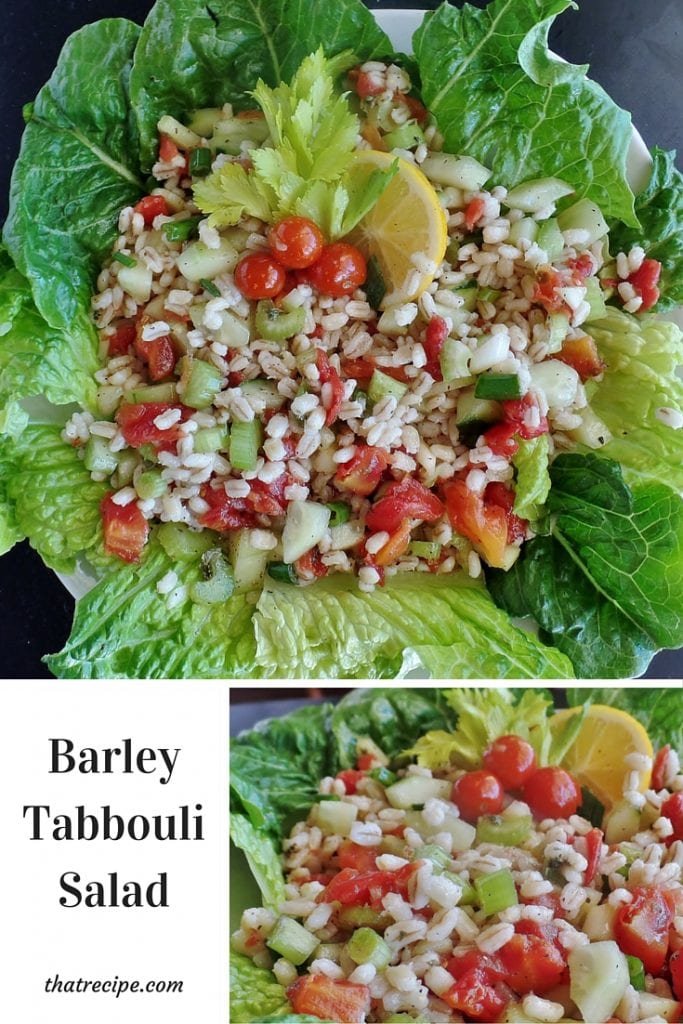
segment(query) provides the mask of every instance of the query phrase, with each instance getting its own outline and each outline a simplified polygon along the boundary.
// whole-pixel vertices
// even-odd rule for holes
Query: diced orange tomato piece
[[[171,140],[169,136],[162,134],[159,141],[159,159],[164,162],[168,163],[172,161],[175,157],[179,155],[179,149],[175,142]]]
[[[383,567],[394,564],[407,549],[409,545],[412,527],[412,521],[406,517],[402,522],[398,529],[392,534],[386,543],[375,555],[373,560],[376,565]]]
[[[370,145],[372,149],[382,151],[387,151],[387,147],[381,134],[376,126],[370,122],[366,121],[361,129],[361,135]]]
[[[475,226],[485,212],[486,205],[485,200],[481,197],[474,197],[468,204],[465,210],[465,226],[468,232],[472,232]]]
[[[370,987],[346,981],[335,980],[322,975],[303,975],[287,989],[287,995],[296,1014],[309,1015],[325,1020],[343,1021],[347,1024],[363,1024],[371,1006]]]
[[[130,563],[139,561],[149,534],[149,524],[135,502],[122,506],[113,502],[113,492],[109,492],[103,499],[100,506],[102,515],[105,551]]]
[[[334,480],[336,486],[363,496],[371,494],[377,487],[388,464],[386,450],[362,444],[357,446],[355,456],[347,463],[340,465],[335,475]]]
[[[504,563],[504,556],[508,535],[508,523],[505,509],[497,505],[486,505],[482,497],[473,493],[467,486],[463,479],[448,482],[444,487],[444,493],[448,514],[454,530],[472,542],[490,566],[501,568]]]
[[[584,335],[574,339],[566,338],[561,350],[555,357],[575,369],[583,382],[591,378],[599,376],[606,366],[600,357],[595,340],[589,335]]]

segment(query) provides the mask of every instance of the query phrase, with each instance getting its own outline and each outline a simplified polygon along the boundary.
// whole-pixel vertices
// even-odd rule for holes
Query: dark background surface
[[[583,0],[580,12],[566,12],[549,36],[552,49],[570,61],[591,64],[591,74],[621,105],[632,111],[634,121],[647,143],[673,149],[680,145],[683,128],[683,0]],[[84,24],[105,17],[126,17],[141,22],[152,4],[143,0],[6,0],[0,27],[0,222],[5,218],[11,166],[17,154],[22,128],[21,110],[50,75],[66,36]],[[40,659],[45,653],[59,650],[68,635],[73,613],[73,599],[25,542],[0,561],[0,678],[49,676]],[[665,652],[657,657],[647,675],[652,678],[675,678],[683,675],[683,652]],[[436,0],[392,0],[388,2],[366,1],[370,9],[436,7]]]

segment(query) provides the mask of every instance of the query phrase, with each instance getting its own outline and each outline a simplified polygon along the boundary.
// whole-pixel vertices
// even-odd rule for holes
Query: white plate
[[[388,35],[397,51],[412,52],[412,36],[420,24],[426,12],[419,10],[402,10],[390,9],[374,12],[378,24]],[[649,151],[638,131],[634,127],[628,155],[628,179],[635,192],[642,189],[648,180],[651,161]],[[77,600],[85,595],[97,581],[97,577],[91,567],[83,564],[72,574],[56,573],[59,579],[71,595]],[[683,309],[671,317],[683,328]]]

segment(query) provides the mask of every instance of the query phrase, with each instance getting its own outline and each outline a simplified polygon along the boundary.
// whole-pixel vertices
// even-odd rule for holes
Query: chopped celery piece
[[[135,489],[140,499],[145,500],[154,499],[160,497],[166,493],[168,489],[168,484],[162,477],[160,469],[151,469],[140,474],[135,483]]]
[[[439,360],[444,382],[451,383],[455,381],[472,379],[469,368],[470,350],[462,341],[448,337],[444,342],[439,356]]]
[[[267,571],[269,576],[276,581],[291,584],[297,585],[300,580],[293,566],[289,563],[278,561],[268,562]]]
[[[358,809],[354,804],[339,801],[319,803],[314,806],[312,813],[315,819],[315,824],[326,834],[348,836],[354,823],[357,819]]]
[[[628,964],[630,984],[638,991],[645,991],[645,980],[644,963],[638,958],[628,954],[626,958]]]
[[[540,223],[536,240],[537,244],[547,255],[549,263],[552,263],[561,256],[565,246],[564,238],[558,224],[554,217]]]
[[[367,275],[364,288],[369,305],[375,310],[379,309],[386,293],[386,284],[376,256],[371,256],[367,264]]]
[[[465,284],[453,289],[453,294],[462,299],[464,303],[460,308],[468,312],[473,312],[476,308],[477,301],[481,298],[481,291],[476,284]]]
[[[477,301],[487,302],[491,302],[495,303],[500,297],[502,293],[500,290],[488,287],[483,287],[478,289],[477,294]]]
[[[168,242],[183,242],[197,236],[199,223],[202,219],[202,215],[195,215],[181,220],[171,221],[165,222],[161,228]]]
[[[151,444],[142,444],[138,450],[141,457],[150,462],[157,463],[158,461],[158,450]]]
[[[84,464],[86,469],[90,472],[104,473],[111,474],[118,468],[118,460],[115,453],[111,451],[108,440],[104,438],[93,435],[88,440],[84,449]]]
[[[430,778],[412,774],[406,776],[387,789],[386,796],[391,806],[400,809],[409,810],[416,804],[424,804],[429,798],[434,797],[449,800],[452,788],[452,784],[445,780]]]
[[[295,500],[288,504],[284,528],[282,533],[283,555],[284,561],[290,563],[295,561],[318,544],[327,531],[331,514],[327,506],[315,501],[305,501]]]
[[[125,486],[132,482],[135,471],[140,463],[140,455],[150,461],[155,461],[148,456],[143,455],[141,448],[136,451],[123,451],[118,454],[118,465],[112,483],[117,488]]]
[[[424,133],[418,123],[412,119],[399,126],[384,136],[384,143],[389,151],[397,148],[409,150],[419,145],[425,141]]]
[[[230,438],[229,458],[233,468],[244,471],[254,470],[257,462],[259,449],[262,443],[263,435],[262,423],[255,419],[249,422],[239,422],[233,423]]]
[[[443,876],[461,888],[461,895],[458,902],[460,906],[471,906],[479,903],[479,898],[476,889],[471,884],[456,873],[449,871],[443,871]]]
[[[128,255],[121,252],[116,252],[113,257],[113,259],[121,264],[126,267],[135,267],[137,263],[136,259]]]
[[[193,584],[190,589],[190,597],[195,603],[214,604],[225,602],[232,594],[235,586],[233,572],[222,550],[215,548],[205,552],[202,556],[202,570],[206,578]]]
[[[255,317],[255,328],[259,337],[274,342],[283,342],[302,331],[305,323],[305,310],[302,305],[287,312],[277,306],[269,299],[258,301]]]
[[[327,503],[327,507],[330,511],[331,515],[329,525],[330,529],[341,525],[348,521],[350,517],[350,509],[348,505],[341,501]]]
[[[527,213],[535,213],[543,210],[555,203],[560,199],[572,194],[574,190],[570,185],[559,179],[552,177],[535,179],[523,183],[510,190],[503,202],[509,209],[517,209]]]
[[[588,236],[582,244],[588,247],[607,234],[609,229],[600,209],[597,204],[588,198],[584,198],[563,211],[557,218],[560,229],[564,232],[570,230],[582,230],[587,232]]]
[[[518,899],[514,881],[511,871],[506,868],[479,877],[475,880],[474,885],[478,895],[481,909],[485,916],[490,916],[517,904]]]
[[[251,541],[251,529],[238,529],[230,532],[228,541],[230,558],[235,580],[235,588],[237,592],[247,592],[261,587],[266,571],[268,552],[255,548]]]
[[[221,388],[223,381],[223,374],[217,367],[210,363],[200,359],[192,359],[185,357],[186,362],[183,377],[184,388],[182,396],[183,404],[195,409],[202,409],[209,406]]]
[[[369,774],[371,778],[378,782],[382,785],[386,787],[394,784],[397,780],[397,775],[385,766],[379,766],[370,770]]]
[[[163,524],[159,527],[157,535],[160,543],[171,559],[184,562],[194,561],[215,544],[215,536],[208,531],[197,532],[182,524],[169,522]]]
[[[393,920],[386,912],[375,910],[368,906],[342,906],[337,915],[337,919],[341,928],[348,929],[359,927],[367,927],[382,930]]]
[[[611,844],[629,840],[638,832],[641,824],[641,811],[625,799],[616,803],[606,815],[603,821],[603,826],[605,834],[605,842]]]
[[[351,937],[346,945],[346,951],[349,957],[357,964],[373,964],[378,971],[384,970],[390,963],[393,955],[389,945],[375,931],[368,927],[360,927]]]
[[[210,172],[212,160],[212,153],[208,148],[198,147],[190,151],[189,170],[191,176],[204,176]]]
[[[398,402],[407,390],[407,385],[395,380],[391,377],[376,369],[373,371],[368,390],[368,398],[373,405],[388,396],[394,396]]]
[[[199,283],[204,289],[206,291],[214,297],[220,297],[221,293],[217,286],[213,284],[213,282],[205,278],[201,278]]]
[[[256,397],[262,400],[265,409],[273,410],[277,410],[281,408],[285,401],[284,396],[279,393],[276,382],[272,380],[268,380],[260,378],[244,381],[239,388],[247,395],[252,398]]]
[[[441,544],[437,542],[421,541],[412,541],[409,546],[410,553],[418,557],[431,561],[438,559],[441,551]]]
[[[474,395],[478,399],[507,400],[520,398],[522,393],[520,380],[518,374],[496,373],[485,373],[477,378]]]
[[[170,403],[177,401],[177,392],[175,383],[168,383],[145,386],[133,389],[130,393],[130,401],[134,404],[139,404],[151,402]]]
[[[385,1023],[386,1024],[424,1024],[424,1018],[420,1017],[415,1017],[407,1013],[399,1013],[383,1018]]]
[[[434,835],[440,832],[447,832],[451,835],[452,841],[452,850],[455,852],[461,852],[471,848],[475,842],[476,834],[476,829],[470,824],[460,818],[451,815],[447,815],[443,823],[437,827],[433,826],[430,834]]]
[[[229,432],[227,428],[218,426],[199,430],[194,434],[194,451],[198,453],[203,454],[222,450],[227,451],[229,443]]]
[[[509,816],[498,814],[479,816],[476,828],[476,842],[481,843],[490,843],[505,846],[520,846],[530,835],[532,824],[531,815]]]
[[[443,870],[447,869],[451,859],[448,853],[441,847],[435,844],[425,844],[415,851],[415,859],[422,860],[428,860],[438,869]]]
[[[296,966],[301,965],[313,952],[319,941],[314,935],[295,920],[283,916],[279,918],[267,940],[267,945]]]

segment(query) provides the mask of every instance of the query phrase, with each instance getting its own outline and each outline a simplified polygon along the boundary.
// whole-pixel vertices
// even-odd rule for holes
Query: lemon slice
[[[603,705],[591,705],[588,710],[577,739],[563,760],[563,766],[596,796],[606,808],[610,808],[622,798],[624,783],[627,775],[634,770],[627,765],[625,759],[630,753],[637,753],[652,759],[653,749],[648,734],[640,722],[627,713],[615,707]],[[565,724],[569,718],[579,712],[579,708],[570,708],[559,711],[550,720],[553,731]],[[650,770],[638,770],[639,779],[637,789],[642,793],[649,786]]]
[[[418,167],[389,153],[372,150],[360,150],[354,159],[353,173],[369,174],[376,169],[386,170],[398,159],[398,171],[384,191],[375,205],[351,233],[349,240],[361,250],[367,258],[375,256],[379,264],[387,290],[382,304],[382,308],[415,300],[426,290],[435,275],[427,270],[431,263],[436,268],[443,260],[448,239],[446,217],[433,186]]]

